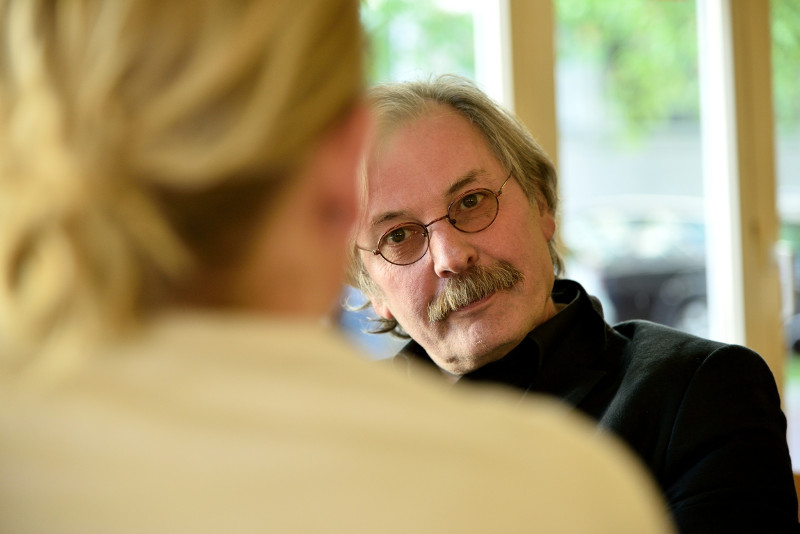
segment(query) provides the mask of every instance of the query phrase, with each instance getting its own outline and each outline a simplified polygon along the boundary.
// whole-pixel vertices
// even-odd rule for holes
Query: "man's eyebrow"
[[[447,198],[484,177],[488,175],[485,169],[477,168],[479,169],[472,169],[456,180],[445,192],[443,196]],[[402,210],[381,213],[372,219],[371,224],[374,227],[389,221],[400,219],[409,220],[413,218],[407,213],[409,212]]]
[[[374,217],[371,222],[372,228],[386,222],[397,219],[404,218],[407,212],[403,211],[392,211],[390,212],[385,212]]]
[[[477,182],[481,178],[486,177],[488,174],[486,170],[482,169],[472,169],[451,185],[445,193],[445,197],[449,197],[467,186]]]

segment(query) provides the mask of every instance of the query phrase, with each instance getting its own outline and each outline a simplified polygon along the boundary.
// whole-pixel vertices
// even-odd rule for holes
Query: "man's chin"
[[[459,377],[470,373],[478,369],[503,357],[503,353],[497,350],[485,351],[473,351],[478,347],[473,346],[465,349],[473,349],[472,351],[466,350],[460,354],[447,356],[443,358],[431,356],[431,358],[441,370],[449,374]]]

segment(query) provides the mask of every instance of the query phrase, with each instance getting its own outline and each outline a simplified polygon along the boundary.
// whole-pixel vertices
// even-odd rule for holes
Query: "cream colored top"
[[[27,533],[461,533],[513,532],[640,534],[673,532],[654,487],[617,443],[596,434],[592,426],[543,399],[521,406],[509,405],[502,394],[484,395],[445,391],[433,384],[404,381],[391,370],[363,360],[335,335],[319,327],[243,316],[206,314],[165,316],[131,344],[103,352],[44,394],[19,391],[6,381],[0,391],[0,533]]]

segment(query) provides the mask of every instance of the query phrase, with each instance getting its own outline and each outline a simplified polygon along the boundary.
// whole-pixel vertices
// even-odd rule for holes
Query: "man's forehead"
[[[435,139],[437,145],[448,144],[453,151],[458,151],[460,145],[466,137],[470,140],[470,144],[480,144],[488,149],[489,145],[482,132],[464,115],[451,107],[437,104],[415,115],[402,118],[395,122],[379,126],[374,139],[374,143],[370,150],[370,161],[375,162],[384,162],[399,157],[423,157],[431,155],[432,144],[428,141]]]
[[[369,151],[365,163],[365,178],[369,178],[368,189],[377,192],[387,183],[395,182],[414,183],[423,186],[433,182],[440,190],[443,182],[448,182],[443,187],[450,187],[470,173],[475,174],[500,164],[481,132],[455,111],[445,113],[429,114],[407,124],[400,125],[388,136],[376,141]]]
[[[376,118],[376,137],[380,143],[384,143],[389,140],[396,134],[406,129],[411,128],[418,123],[431,120],[435,120],[442,117],[448,117],[469,122],[469,119],[456,109],[446,104],[437,102],[428,101],[423,106],[416,109],[406,109],[398,112],[394,110],[378,114]]]

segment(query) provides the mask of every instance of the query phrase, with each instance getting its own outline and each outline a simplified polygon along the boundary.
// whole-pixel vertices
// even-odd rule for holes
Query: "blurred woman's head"
[[[331,297],[342,275],[335,263],[320,264],[318,255],[333,251],[341,233],[341,250],[354,208],[352,177],[366,120],[358,104],[361,88],[361,39],[357,0],[91,0],[80,1],[0,0],[0,336],[35,346],[68,337],[112,336],[165,304],[248,307],[301,314],[321,312],[322,300],[304,296],[304,286],[297,287],[295,304],[267,301],[295,282],[292,277],[317,269],[333,271],[321,289],[311,281],[307,292]],[[264,263],[274,263],[272,272],[260,270]],[[291,270],[283,264],[304,261]],[[248,293],[246,284],[260,284]],[[282,269],[290,279],[279,279]]]

